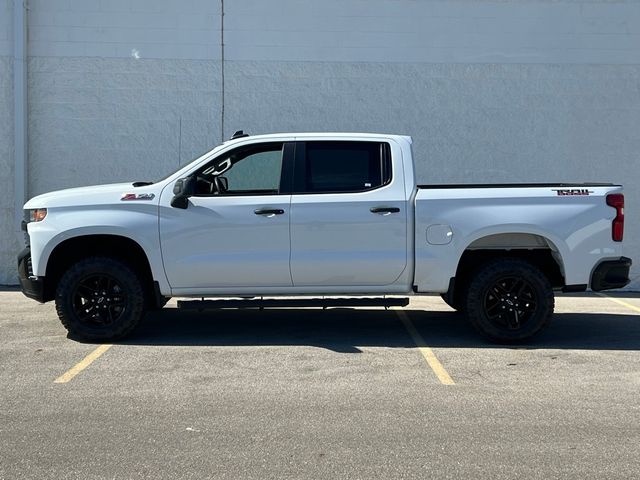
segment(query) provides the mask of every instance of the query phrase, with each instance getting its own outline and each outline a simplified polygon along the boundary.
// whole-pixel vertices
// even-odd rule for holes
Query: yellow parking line
[[[400,310],[395,310],[398,316],[413,339],[423,357],[441,383],[445,385],[455,385],[455,383],[430,347],[427,346],[423,338],[417,330],[405,312]]]
[[[597,292],[595,293],[600,296],[608,299],[611,301],[623,306],[640,313],[640,307],[635,306],[631,304],[616,298]]]
[[[83,359],[73,367],[62,375],[54,380],[54,383],[67,383],[97,359],[109,349],[114,345],[110,344],[104,344],[99,346]]]

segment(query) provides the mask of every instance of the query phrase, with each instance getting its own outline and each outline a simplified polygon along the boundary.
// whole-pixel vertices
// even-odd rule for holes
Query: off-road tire
[[[520,343],[528,341],[550,323],[554,308],[554,297],[552,287],[548,279],[538,268],[525,260],[504,258],[490,261],[476,271],[469,284],[466,294],[466,308],[467,318],[477,331],[492,342],[507,344]],[[519,298],[517,292],[522,292]]]
[[[118,260],[107,257],[91,257],[80,260],[70,267],[62,276],[57,287],[55,301],[58,317],[72,338],[89,341],[107,342],[123,338],[134,330],[144,315],[145,298],[142,283],[134,271],[127,265]],[[112,300],[111,309],[103,311],[92,310],[99,306],[106,309],[105,303]],[[103,283],[104,290],[99,287],[98,279],[106,279]],[[101,314],[107,319],[103,324],[97,316]],[[94,293],[94,283],[99,293]]]

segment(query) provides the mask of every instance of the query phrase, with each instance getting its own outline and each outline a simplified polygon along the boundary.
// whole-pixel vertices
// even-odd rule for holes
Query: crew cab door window
[[[197,179],[196,190],[197,195],[261,195],[278,194],[280,186],[283,158],[283,143],[267,143],[238,148],[207,165],[196,174]]]
[[[319,141],[304,143],[304,156],[304,160],[297,162],[295,192],[321,193],[358,192],[375,189],[388,183],[391,179],[390,157],[388,153],[388,144],[376,142]],[[299,158],[303,152],[299,152]]]

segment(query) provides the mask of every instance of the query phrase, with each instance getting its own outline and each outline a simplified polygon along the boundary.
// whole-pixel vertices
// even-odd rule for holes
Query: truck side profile
[[[208,297],[212,300],[178,302],[179,307],[224,308],[237,306],[406,305],[409,299],[385,297],[437,293],[454,309],[465,313],[475,328],[488,339],[499,342],[519,342],[531,338],[550,321],[554,306],[554,291],[606,290],[627,285],[631,260],[623,256],[624,198],[621,185],[605,184],[416,185],[411,137],[396,135],[332,133],[299,133],[250,136],[238,132],[234,137],[160,181],[125,183],[69,189],[37,196],[25,203],[27,245],[17,260],[23,293],[41,302],[55,301],[58,316],[73,337],[102,341],[124,337],[135,328],[146,311],[163,307],[169,297]],[[344,298],[291,300],[291,296],[342,296]]]

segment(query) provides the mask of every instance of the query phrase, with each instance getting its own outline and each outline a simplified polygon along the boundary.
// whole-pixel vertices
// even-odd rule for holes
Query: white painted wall
[[[634,186],[640,182],[640,88],[640,1],[519,1],[313,0],[229,0],[225,1],[224,138],[241,127],[253,133],[299,130],[380,131],[413,135],[420,182],[561,181],[612,181],[627,184],[627,242],[629,255],[640,265],[640,194]],[[153,178],[220,141],[222,114],[220,0],[30,0],[29,71],[29,193],[33,195],[65,186],[133,179]],[[13,278],[14,261],[0,251],[0,280]],[[13,50],[9,40],[3,38],[0,30],[0,55]],[[0,145],[0,168],[12,168]],[[634,268],[635,288],[640,288],[640,269]],[[13,96],[4,82],[0,99]]]

